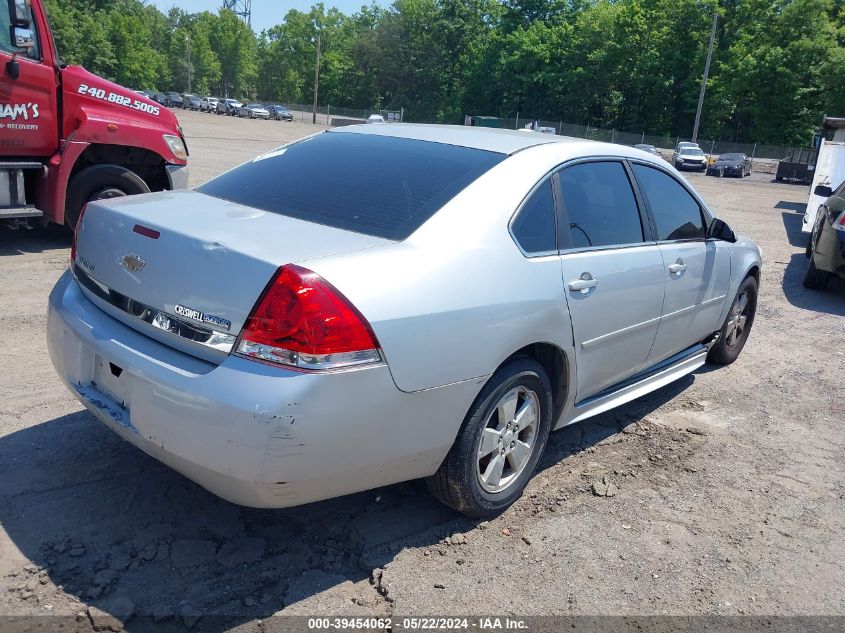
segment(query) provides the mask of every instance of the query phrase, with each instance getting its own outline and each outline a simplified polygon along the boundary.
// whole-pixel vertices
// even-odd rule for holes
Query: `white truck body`
[[[811,233],[814,226],[819,206],[825,201],[825,197],[814,195],[815,188],[819,185],[828,185],[835,190],[845,179],[845,140],[839,140],[837,135],[837,140],[829,141],[822,139],[810,192],[810,195],[802,222],[802,233]]]

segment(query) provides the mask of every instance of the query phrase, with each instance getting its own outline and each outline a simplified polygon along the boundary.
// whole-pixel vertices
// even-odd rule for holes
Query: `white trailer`
[[[819,207],[827,198],[815,194],[816,186],[821,185],[828,185],[835,190],[845,179],[845,118],[833,117],[825,117],[823,128],[835,130],[833,140],[829,141],[822,138],[809,197],[802,224],[802,233],[812,233]]]

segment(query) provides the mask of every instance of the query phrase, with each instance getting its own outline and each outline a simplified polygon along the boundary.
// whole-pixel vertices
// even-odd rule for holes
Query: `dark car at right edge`
[[[845,180],[835,191],[828,185],[818,185],[815,190],[816,195],[828,197],[819,207],[811,235],[806,248],[806,253],[809,261],[803,284],[807,288],[818,290],[825,290],[832,275],[845,279]]]

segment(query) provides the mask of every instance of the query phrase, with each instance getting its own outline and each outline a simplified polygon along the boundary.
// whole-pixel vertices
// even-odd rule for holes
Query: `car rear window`
[[[327,132],[298,141],[250,161],[212,180],[197,189],[202,193],[271,212],[329,226],[394,240],[404,240],[465,187],[508,156],[500,153],[424,141],[376,135],[341,132]]]

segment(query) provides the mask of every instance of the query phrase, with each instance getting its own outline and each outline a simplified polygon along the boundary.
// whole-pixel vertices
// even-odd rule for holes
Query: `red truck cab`
[[[174,113],[146,97],[88,72],[81,67],[60,65],[42,0],[0,0],[0,221],[25,222],[32,218],[74,227],[84,204],[90,200],[187,187],[187,150],[183,134]]]

